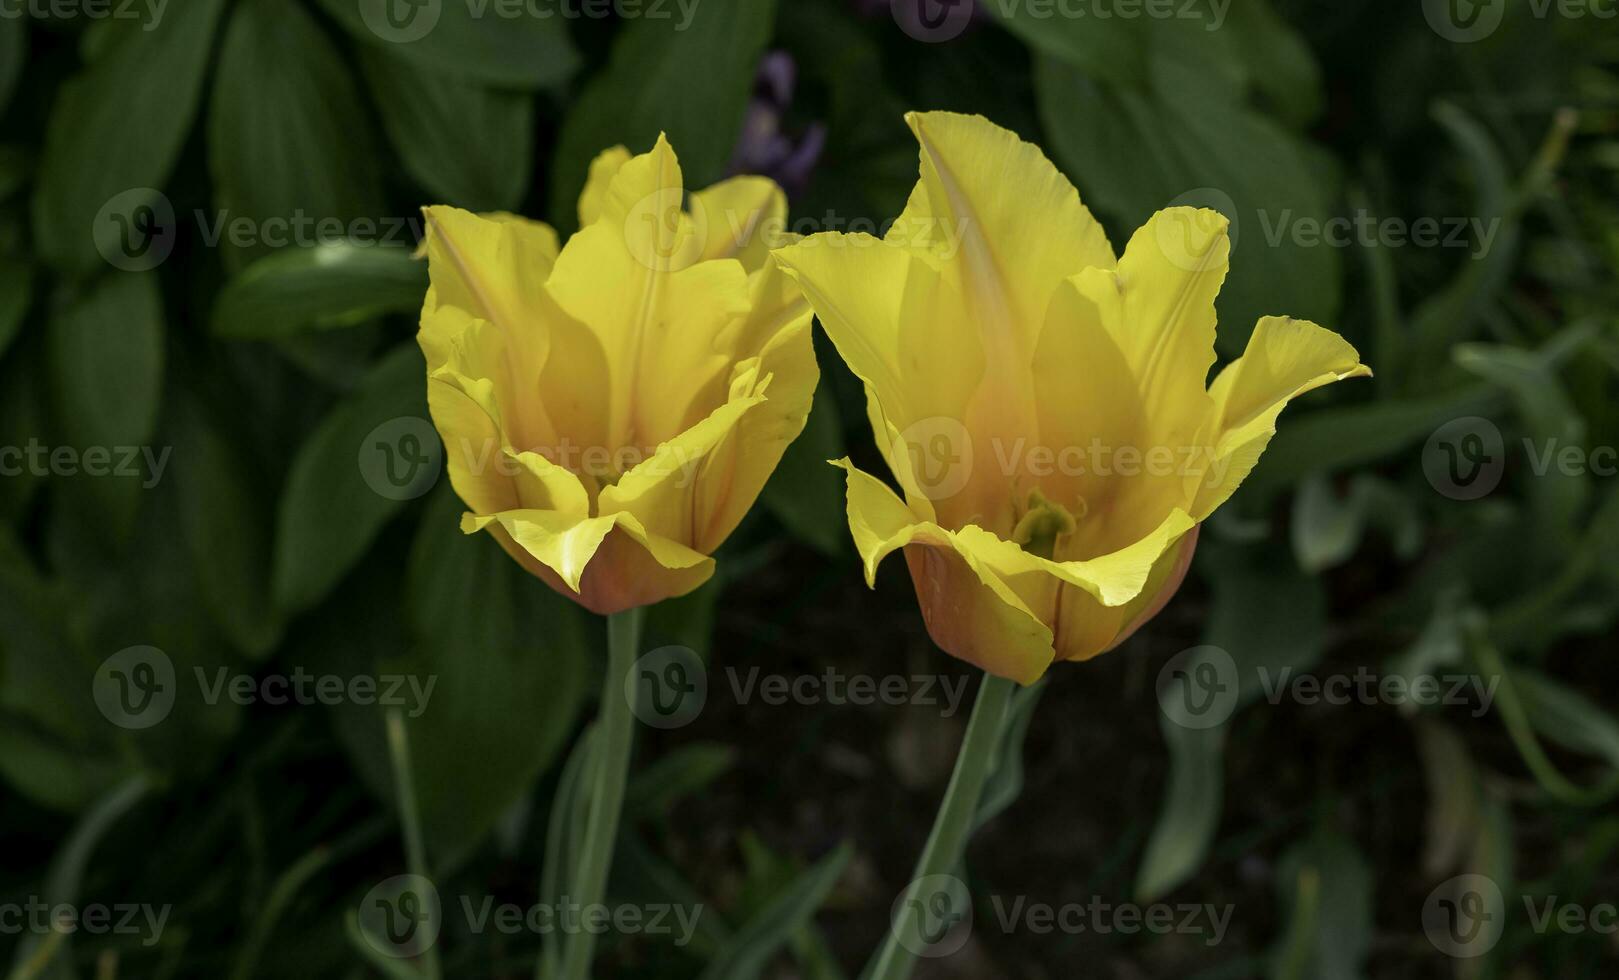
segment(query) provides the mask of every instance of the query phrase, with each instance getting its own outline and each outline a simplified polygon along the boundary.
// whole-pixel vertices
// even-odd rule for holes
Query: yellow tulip
[[[600,614],[619,612],[689,592],[713,575],[715,550],[740,521],[806,418],[818,376],[811,341],[809,307],[768,253],[767,235],[785,222],[785,196],[769,179],[739,176],[685,198],[677,156],[662,135],[650,152],[634,157],[618,146],[597,157],[578,205],[580,230],[562,246],[546,224],[502,214],[479,216],[450,207],[425,208],[430,279],[418,339],[427,359],[430,411],[445,445],[451,484],[467,507],[463,531],[489,531],[514,558],[558,591]]]
[[[1176,207],[1156,214],[1118,256],[1073,187],[1036,147],[980,117],[928,112],[906,116],[920,144],[920,178],[903,213],[881,239],[860,234],[816,234],[773,253],[804,292],[840,353],[865,384],[870,423],[902,496],[846,461],[849,523],[870,584],[883,557],[903,547],[928,630],[940,648],[1000,676],[1030,684],[1058,660],[1085,660],[1116,646],[1162,607],[1186,573],[1200,522],[1227,499],[1258,461],[1288,400],[1328,382],[1370,373],[1348,342],[1311,322],[1271,316],[1258,322],[1245,353],[1205,385],[1214,358],[1215,300],[1228,268],[1227,220],[1215,212]]]

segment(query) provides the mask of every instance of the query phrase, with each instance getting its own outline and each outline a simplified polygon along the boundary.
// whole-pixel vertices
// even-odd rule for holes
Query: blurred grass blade
[[[786,945],[800,928],[809,922],[843,872],[853,853],[852,845],[845,842],[807,870],[742,926],[701,974],[701,980],[758,980],[774,955]]]
[[[135,775],[120,783],[86,811],[53,859],[42,889],[42,900],[50,906],[77,904],[91,854],[107,831],[143,798],[151,787],[144,775]],[[65,936],[54,929],[47,936],[27,935],[21,940],[14,955],[11,977],[15,980],[30,980],[35,977],[72,976],[72,969],[65,967],[47,972],[51,963],[62,963],[69,944]],[[52,943],[52,953],[47,956],[36,955],[45,943]]]
[[[739,753],[734,747],[717,742],[694,742],[675,749],[634,775],[627,789],[624,806],[627,815],[634,819],[642,819],[665,816],[677,802],[699,793],[735,767]]]
[[[1032,685],[1013,691],[999,749],[981,795],[974,827],[975,832],[1012,805],[1021,793],[1024,785],[1023,744],[1036,709],[1049,680],[1049,674]]]
[[[1284,884],[1280,904],[1291,916],[1283,945],[1278,950],[1269,973],[1270,980],[1362,980],[1374,937],[1374,884],[1372,870],[1351,840],[1335,833],[1323,832],[1289,850],[1279,863],[1277,879]]]

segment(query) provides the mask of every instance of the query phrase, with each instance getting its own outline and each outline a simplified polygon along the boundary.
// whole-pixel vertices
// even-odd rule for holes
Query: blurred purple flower
[[[796,64],[790,55],[782,51],[771,51],[762,58],[755,79],[755,88],[729,168],[731,173],[753,173],[773,178],[792,197],[804,189],[824,147],[826,132],[824,124],[819,121],[812,122],[796,140],[783,131],[783,119],[791,103],[796,81]]]

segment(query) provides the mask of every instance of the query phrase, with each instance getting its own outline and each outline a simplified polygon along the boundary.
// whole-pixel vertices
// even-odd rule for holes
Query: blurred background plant
[[[156,936],[4,930],[11,977],[422,976],[427,962],[382,956],[355,912],[378,884],[407,869],[399,818],[418,822],[445,916],[434,952],[446,977],[527,975],[543,937],[472,930],[462,900],[530,903],[566,845],[569,746],[579,744],[603,661],[600,625],[519,572],[486,537],[463,537],[426,428],[422,363],[412,338],[426,272],[411,256],[423,202],[542,216],[567,234],[590,157],[614,142],[641,149],[667,129],[693,187],[741,169],[771,174],[791,191],[793,231],[875,227],[900,212],[915,176],[915,146],[899,118],[910,107],[980,112],[1047,148],[1115,240],[1171,202],[1216,207],[1233,219],[1237,248],[1221,303],[1221,358],[1234,356],[1260,313],[1306,316],[1344,332],[1379,376],[1305,399],[1233,505],[1205,531],[1189,584],[1167,612],[1118,653],[1055,673],[1004,755],[966,870],[980,925],[954,956],[923,962],[930,977],[1611,977],[1619,939],[1524,913],[1547,895],[1587,911],[1619,893],[1619,674],[1611,660],[1619,605],[1619,399],[1619,40],[1608,3],[1430,2],[1375,9],[1309,0],[1154,5],[987,0],[975,10],[833,0],[510,6],[443,0],[420,35],[383,0],[187,0],[169,5],[8,5],[0,24],[0,448],[0,793],[0,903],[144,903],[172,910]],[[927,826],[965,718],[928,705],[772,704],[739,695],[737,674],[966,675],[929,645],[897,564],[865,592],[843,527],[840,480],[820,461],[848,452],[875,468],[858,385],[824,345],[816,412],[708,587],[653,613],[646,645],[685,645],[709,663],[709,701],[691,725],[642,733],[611,891],[616,901],[705,907],[689,944],[649,935],[603,936],[598,976],[846,977],[878,941]],[[1048,903],[1205,903],[1234,910],[1225,937],[999,929],[986,895]],[[1422,707],[1383,695],[1336,705],[1275,692],[1278,676],[1478,677],[1488,700]],[[376,703],[268,704],[297,675],[432,678],[431,700],[389,724]],[[1424,920],[1462,872],[1485,876],[1505,897],[1488,943],[1447,960]],[[1186,679],[1205,664],[1233,682],[1222,724],[1189,724],[1160,669],[1190,648]],[[162,721],[141,728],[127,685],[150,663],[167,664]],[[209,685],[240,680],[260,697],[201,696]]]

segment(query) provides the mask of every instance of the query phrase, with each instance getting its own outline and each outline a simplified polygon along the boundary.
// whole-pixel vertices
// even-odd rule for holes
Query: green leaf
[[[1531,724],[1538,733],[1565,749],[1601,758],[1619,771],[1619,720],[1579,692],[1543,675],[1527,671],[1514,671],[1512,678]]]
[[[1194,662],[1186,665],[1189,675],[1195,676],[1198,662],[1214,666],[1220,683],[1210,696],[1229,698],[1232,711],[1263,696],[1267,676],[1273,680],[1285,669],[1308,670],[1319,660],[1325,645],[1325,600],[1318,580],[1299,574],[1285,558],[1278,560],[1273,547],[1242,550],[1213,543],[1199,550],[1200,567],[1208,568],[1215,599],[1203,647],[1193,649]],[[1152,902],[1186,881],[1202,865],[1217,829],[1223,798],[1223,752],[1228,722],[1207,726],[1188,722],[1178,709],[1185,695],[1174,683],[1160,688],[1161,725],[1172,759],[1167,797],[1151,835],[1134,885],[1140,901]],[[1227,688],[1234,672],[1235,692]]]
[[[335,241],[302,248],[289,248],[257,260],[228,282],[217,297],[212,314],[212,329],[216,335],[231,339],[281,339],[305,332],[339,329],[360,325],[384,314],[418,312],[428,284],[425,263],[414,258],[408,248]]]
[[[1432,879],[1440,878],[1456,868],[1476,835],[1480,819],[1481,790],[1478,772],[1463,740],[1454,729],[1431,717],[1417,720],[1414,727],[1429,791],[1423,866],[1424,875]]]
[[[1209,84],[1208,76],[1180,64],[1185,54],[1166,39],[1184,40],[1183,31],[1153,33],[1148,55],[1155,70],[1150,84],[1122,85],[1097,79],[1068,63],[1045,55],[1036,62],[1037,93],[1051,153],[1073,178],[1083,198],[1128,236],[1159,210],[1177,203],[1216,208],[1232,220],[1234,245],[1230,273],[1218,301],[1220,317],[1219,346],[1226,355],[1240,354],[1258,317],[1281,312],[1331,325],[1337,316],[1340,288],[1339,251],[1318,241],[1313,246],[1290,236],[1308,222],[1325,222],[1334,193],[1335,175],[1321,172],[1311,148],[1275,122],[1248,107],[1225,86]]]
[[[1357,980],[1363,976],[1374,934],[1372,869],[1350,840],[1334,833],[1323,833],[1287,851],[1278,867],[1278,879],[1282,884],[1281,907],[1293,920],[1288,941],[1273,959],[1268,976],[1273,980]]]
[[[287,0],[241,0],[226,31],[212,97],[208,131],[209,165],[215,186],[217,211],[201,230],[206,244],[223,248],[228,267],[236,268],[279,247],[361,235],[359,219],[374,223],[380,209],[378,160],[369,118],[344,60],[302,5]]]
[[[802,433],[787,449],[761,494],[761,500],[795,537],[826,555],[835,556],[841,553],[849,539],[845,514],[843,480],[838,469],[827,462],[845,455],[841,424],[835,400],[827,386],[823,385],[816,390],[812,409]]]
[[[1380,461],[1427,439],[1437,427],[1458,417],[1487,416],[1499,410],[1505,400],[1493,386],[1478,384],[1419,399],[1404,399],[1319,410],[1289,421],[1281,427],[1243,488],[1244,497],[1262,498],[1294,484],[1311,473],[1337,471]]]
[[[366,443],[385,422],[423,440],[432,439],[431,447],[419,447],[429,455],[405,460],[412,472],[443,454],[425,417],[425,364],[414,342],[401,345],[369,371],[357,390],[331,411],[297,452],[279,502],[272,591],[279,606],[291,614],[316,605],[362,557],[381,528],[404,504],[401,494],[373,488],[379,476],[356,461],[370,450]]]
[[[975,830],[982,827],[1013,804],[1021,793],[1024,783],[1023,746],[1036,709],[1047,683],[1046,677],[1034,684],[1014,691],[1007,712],[1000,744],[980,797],[974,824]]]
[[[3,356],[20,331],[32,297],[33,268],[27,261],[8,259],[0,267],[0,356]]]
[[[93,515],[102,528],[121,538],[127,533],[139,504],[143,482],[155,482],[159,474],[124,474],[122,454],[151,446],[160,411],[164,371],[164,316],[155,273],[113,272],[99,279],[74,303],[60,310],[49,322],[47,341],[50,376],[59,428],[68,445],[78,451],[79,464],[74,486],[97,504]]]
[[[411,547],[402,613],[406,649],[394,651],[375,643],[367,671],[415,676],[425,696],[404,708],[417,800],[428,851],[439,869],[462,861],[562,750],[582,704],[592,651],[579,608],[526,574],[488,534],[462,535],[458,524],[463,507],[447,484],[435,492]],[[339,732],[367,784],[384,797],[393,793],[381,709],[357,704],[339,713]]]
[[[1469,256],[1446,287],[1431,294],[1411,315],[1408,326],[1410,334],[1409,352],[1414,365],[1440,365],[1447,349],[1458,340],[1466,339],[1479,324],[1482,315],[1510,281],[1518,250],[1519,218],[1513,207],[1505,162],[1485,127],[1454,105],[1440,102],[1433,110],[1434,119],[1464,154],[1477,187],[1472,211],[1477,221],[1496,230],[1487,253]],[[1414,388],[1425,380],[1419,370],[1406,373],[1407,384]]]
[[[490,89],[459,75],[426,70],[389,49],[365,47],[360,50],[360,64],[381,115],[383,126],[405,171],[439,201],[477,212],[508,210],[518,207],[529,189],[533,165],[534,97],[528,93]]]
[[[214,620],[240,650],[252,657],[265,656],[280,638],[283,621],[273,602],[270,579],[273,544],[272,499],[252,465],[243,439],[222,427],[226,416],[209,413],[193,396],[177,399],[173,428],[176,447],[173,475],[180,499],[180,515],[186,549],[197,571],[198,584]]]
[[[813,916],[843,872],[853,852],[851,845],[844,843],[807,870],[758,911],[725,945],[701,975],[701,980],[757,980],[773,956],[786,945],[801,928],[812,921]]]
[[[1544,532],[1552,541],[1563,546],[1547,557],[1559,564],[1566,560],[1566,548],[1572,545],[1576,520],[1584,509],[1591,490],[1591,480],[1584,470],[1565,470],[1557,464],[1559,454],[1570,449],[1584,450],[1586,423],[1552,371],[1553,358],[1571,345],[1559,342],[1550,350],[1530,351],[1503,345],[1471,344],[1457,346],[1452,353],[1456,362],[1474,375],[1498,385],[1512,395],[1523,418],[1530,442],[1531,490]],[[1576,334],[1570,330],[1559,341]]]
[[[321,0],[321,8],[359,41],[393,52],[429,73],[460,76],[491,87],[529,90],[559,85],[576,71],[580,60],[572,44],[565,18],[550,4],[524,4],[517,16],[511,16],[512,5],[494,0],[435,0],[415,5],[402,24],[394,16],[387,0]]]
[[[195,119],[215,27],[225,0],[197,0],[173,6],[152,30],[136,18],[107,20],[104,48],[91,64],[64,85],[52,107],[33,205],[33,225],[40,255],[63,272],[85,275],[100,267],[97,240],[108,250],[116,247],[119,217],[155,200],[150,194],[132,193],[164,186]],[[103,209],[117,198],[115,213],[103,215]]]
[[[551,184],[550,215],[561,231],[576,224],[576,201],[584,185],[590,161],[604,149],[621,144],[638,153],[651,149],[660,131],[666,133],[679,158],[685,184],[689,189],[699,189],[722,178],[740,131],[757,64],[771,36],[776,0],[751,0],[704,9],[683,28],[666,20],[642,18],[626,24],[616,36],[607,66],[592,79],[570,109],[558,139]]]

